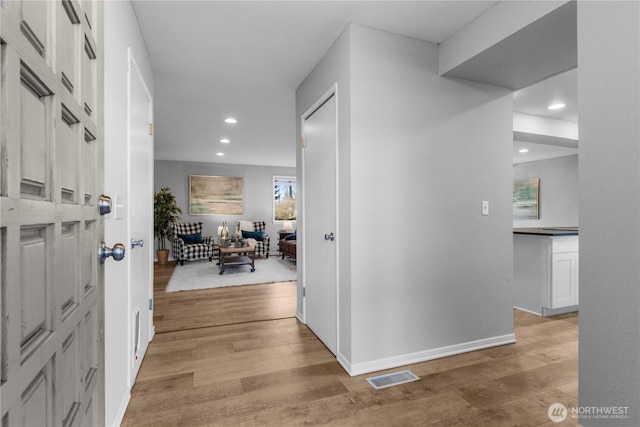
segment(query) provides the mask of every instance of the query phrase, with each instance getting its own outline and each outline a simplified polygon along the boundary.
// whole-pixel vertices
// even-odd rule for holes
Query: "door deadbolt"
[[[105,215],[111,213],[112,201],[110,197],[103,194],[99,198],[98,202],[99,210],[100,215]]]

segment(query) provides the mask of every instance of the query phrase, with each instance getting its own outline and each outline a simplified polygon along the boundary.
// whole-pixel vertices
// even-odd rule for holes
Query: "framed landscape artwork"
[[[214,176],[189,175],[189,215],[242,215],[244,207],[243,198],[243,178],[239,177]]]
[[[513,188],[513,215],[514,219],[539,219],[539,195],[540,179],[528,179],[526,180],[514,181]]]

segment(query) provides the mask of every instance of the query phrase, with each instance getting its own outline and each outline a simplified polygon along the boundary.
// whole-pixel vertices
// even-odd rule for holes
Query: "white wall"
[[[142,76],[153,95],[153,74],[144,44],[131,3],[127,1],[107,1],[104,6],[105,18],[105,193],[113,198],[118,194],[125,205],[125,213],[128,205],[127,168],[128,151],[127,118],[127,92],[128,48],[132,49]],[[131,305],[128,293],[128,256],[123,261],[115,262],[109,259],[105,265],[105,418],[106,425],[118,425],[122,418],[130,397],[130,337],[132,313],[129,312]],[[127,219],[114,219],[114,213],[107,215],[105,222],[105,239],[108,247],[118,242],[127,245],[129,237]]]
[[[266,223],[267,232],[270,236],[270,253],[277,253],[278,230],[282,228],[282,223],[273,223],[272,214],[273,176],[296,176],[296,169],[289,167],[281,167],[190,162],[155,160],[154,191],[158,191],[163,187],[169,187],[176,198],[177,204],[182,209],[181,222],[203,222],[204,231],[205,235],[215,235],[218,228],[225,220],[231,234],[235,229],[235,223],[240,220],[258,221],[263,219]],[[189,215],[189,175],[225,176],[244,177],[244,215]]]
[[[351,223],[350,212],[351,200],[350,151],[351,89],[350,60],[350,39],[351,27],[348,27],[301,85],[296,92],[296,131],[299,138],[301,134],[301,116],[336,82],[338,87],[337,101],[338,119],[338,150],[339,154],[338,171],[338,193],[339,219],[336,244],[338,248],[338,280],[340,284],[338,289],[340,328],[338,336],[338,350],[346,360],[351,360],[351,259],[349,250],[351,239],[350,235]],[[304,262],[304,253],[298,253],[298,259],[302,257],[303,261],[298,263],[297,299],[297,317],[303,319],[303,307],[302,288],[304,284],[300,265]],[[304,216],[299,213],[305,196],[302,171],[299,167],[298,171],[299,227],[303,227]],[[296,159],[298,165],[302,164],[302,150],[297,144]],[[302,244],[298,251],[304,250]]]
[[[512,92],[488,86],[438,77],[438,47],[433,44],[356,26],[352,32],[352,209],[352,254],[353,365],[418,353],[513,333],[511,302],[508,285],[512,279],[510,194],[511,182]],[[394,224],[401,232],[396,236],[388,236],[376,245],[364,238],[373,230],[385,231],[381,224]],[[400,250],[401,264],[393,267],[394,252],[385,252],[384,243]],[[388,268],[373,268],[371,260],[382,257],[388,260]],[[481,217],[481,200],[490,201],[491,216]],[[375,241],[382,236],[374,232]]]
[[[512,226],[511,205],[512,167],[512,92],[489,86],[438,77],[438,47],[433,44],[354,25],[340,42],[349,44],[350,60],[336,60],[344,46],[339,42],[298,90],[298,117],[329,87],[321,83],[339,81],[339,177],[341,234],[338,240],[340,257],[340,348],[338,357],[351,373],[361,373],[472,349],[473,345],[491,345],[492,341],[513,339],[512,310],[509,285],[512,279]],[[482,199],[490,202],[491,215],[484,217],[480,215]],[[349,322],[343,322],[343,311],[350,312]],[[347,336],[350,341],[347,354],[343,341]],[[340,105],[346,95],[350,105]],[[349,196],[348,203],[341,202],[344,195]]]
[[[580,424],[586,426],[640,426],[640,284],[640,147],[640,2],[578,2],[578,51],[579,65],[578,82],[580,127],[580,321],[579,402],[581,407],[629,407],[628,419],[580,419]]]
[[[536,220],[513,220],[513,227],[569,227],[578,226],[579,198],[578,167],[578,155],[573,155],[556,158],[522,163],[513,165],[513,181],[540,178],[540,201],[539,208],[540,218]]]

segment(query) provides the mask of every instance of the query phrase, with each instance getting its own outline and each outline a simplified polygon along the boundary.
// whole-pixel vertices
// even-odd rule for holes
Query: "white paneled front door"
[[[103,220],[98,211],[98,203],[103,187],[103,166],[102,1],[28,1],[1,2],[0,47],[0,104],[2,121],[0,127],[0,321],[0,424],[4,426],[31,426],[104,425],[103,267],[99,264],[96,254],[103,237]]]

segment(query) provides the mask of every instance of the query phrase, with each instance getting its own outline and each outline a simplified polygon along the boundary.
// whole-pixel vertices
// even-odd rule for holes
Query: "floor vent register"
[[[401,384],[419,380],[420,378],[408,370],[401,371],[387,374],[369,378],[366,379],[374,389],[380,389]]]

